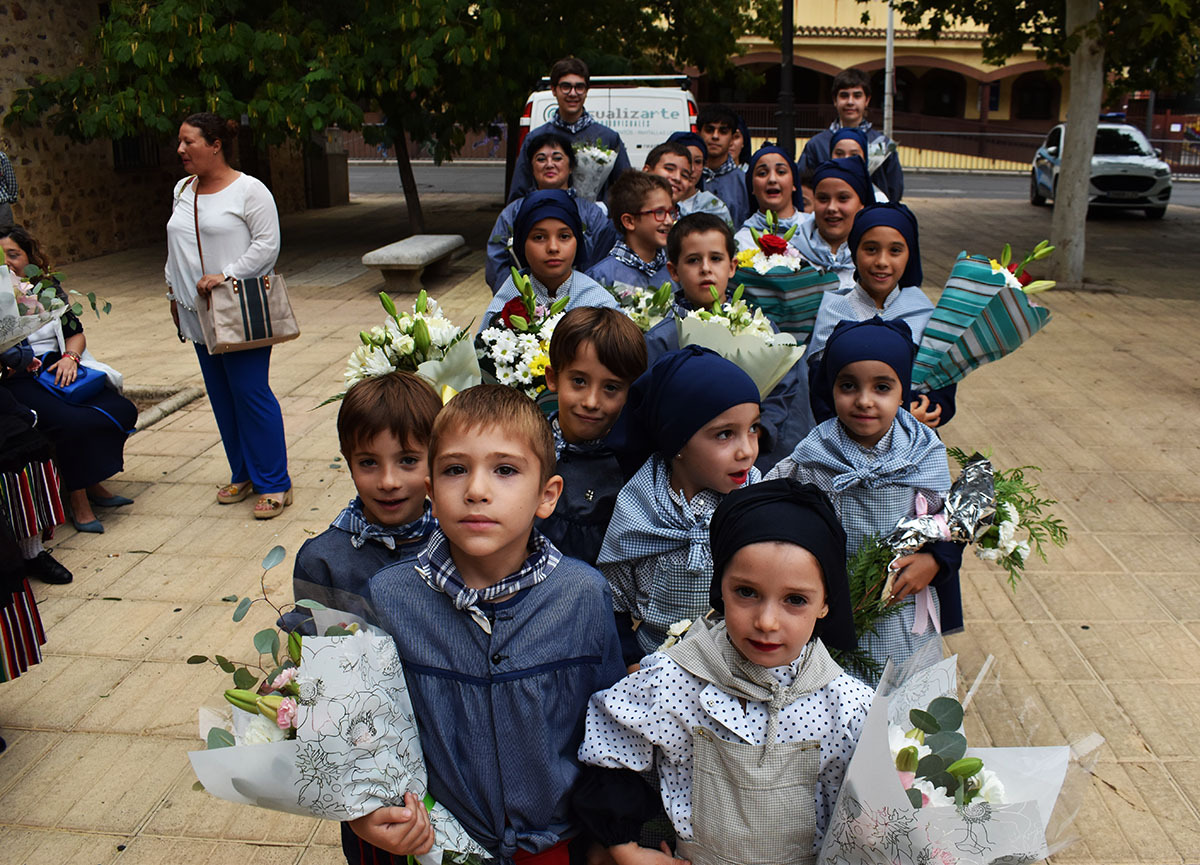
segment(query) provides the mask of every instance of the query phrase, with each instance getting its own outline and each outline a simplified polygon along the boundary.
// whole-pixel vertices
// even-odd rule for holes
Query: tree
[[[565,6],[558,0],[357,0],[338,4],[308,0],[262,3],[251,0],[115,0],[95,33],[97,60],[56,79],[41,78],[17,93],[6,124],[50,122],[56,131],[79,139],[118,138],[146,133],[173,134],[181,118],[201,109],[246,119],[255,136],[265,141],[304,140],[333,124],[348,129],[362,128],[364,110],[378,109],[386,116],[383,126],[369,131],[377,138],[395,145],[413,229],[423,231],[419,200],[407,157],[406,138],[433,142],[435,160],[451,158],[464,144],[464,132],[506,115],[513,131],[526,95],[555,59],[573,53],[627,64],[638,72],[677,71],[686,64],[721,73],[740,50],[736,39],[744,32],[769,33],[779,18],[771,4],[755,9],[755,0],[711,0],[702,7],[689,0],[609,0]]]
[[[1118,89],[1166,87],[1185,84],[1195,76],[1200,57],[1200,0],[1053,0],[1040,4],[1017,0],[891,0],[905,23],[934,38],[954,22],[973,22],[987,30],[983,43],[984,59],[999,65],[1028,45],[1055,70],[1069,67],[1070,94],[1067,126],[1052,225],[1052,241],[1058,249],[1055,258],[1058,281],[1074,286],[1083,283],[1088,182],[1096,128],[1105,85]]]

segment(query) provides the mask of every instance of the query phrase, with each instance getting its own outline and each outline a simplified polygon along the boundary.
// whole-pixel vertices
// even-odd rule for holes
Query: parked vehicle
[[[1170,167],[1138,128],[1124,123],[1100,123],[1097,129],[1089,187],[1088,208],[1143,209],[1148,218],[1163,218],[1170,197],[1172,184]],[[1033,158],[1030,182],[1030,202],[1039,207],[1055,198],[1061,163],[1061,154],[1066,125],[1061,123],[1051,130]]]

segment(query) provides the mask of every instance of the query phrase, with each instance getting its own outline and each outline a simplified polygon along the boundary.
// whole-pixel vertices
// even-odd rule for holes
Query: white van
[[[684,75],[651,75],[647,76],[592,76],[585,103],[586,109],[596,121],[610,127],[620,135],[627,150],[631,166],[640,169],[651,149],[667,140],[672,133],[680,131],[696,131],[697,106],[689,87],[689,78]],[[545,76],[527,101],[520,122],[519,146],[530,131],[550,121],[557,107],[557,102],[550,88],[550,79]]]

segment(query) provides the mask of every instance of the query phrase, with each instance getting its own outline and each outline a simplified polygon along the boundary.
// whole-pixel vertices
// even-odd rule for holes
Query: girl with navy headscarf
[[[810,370],[810,389],[815,419],[821,421],[833,416],[833,407],[821,393],[821,388],[812,388],[812,375],[833,329],[841,321],[863,321],[878,315],[885,320],[904,321],[910,330],[913,342],[918,347],[935,306],[920,288],[923,278],[920,255],[918,225],[915,215],[903,203],[870,204],[857,214],[848,242],[856,267],[856,280],[850,287],[827,292],[822,298],[806,357]],[[908,394],[908,408],[917,418],[932,428],[948,423],[955,411],[956,383],[940,390]]]
[[[853,157],[827,161],[818,166],[813,175],[814,211],[801,220],[791,242],[808,261],[825,270],[837,272],[842,289],[853,285],[854,264],[847,240],[857,212],[865,205],[874,203],[874,192],[863,160]]]
[[[903,394],[909,391],[915,348],[907,324],[874,317],[866,321],[841,321],[830,335],[815,378],[818,387],[835,405],[837,416],[818,425],[766,478],[786,477],[815,485],[829,495],[847,535],[847,558],[854,556],[868,536],[888,534],[900,519],[913,516],[922,505],[930,515],[940,512],[951,483],[945,447],[935,433],[903,408]],[[940,639],[940,634],[961,629],[963,624],[958,574],[963,547],[946,541],[899,560],[890,603],[902,605],[899,613],[882,620],[874,634],[860,634],[859,646],[881,665],[889,659],[900,665],[925,644]]]
[[[870,160],[868,156],[868,142],[866,134],[859,127],[843,127],[833,133],[830,143],[832,158],[836,159],[841,158],[857,157],[862,158],[870,172]],[[888,197],[872,177],[872,187],[876,203],[885,203],[889,201]]]
[[[758,455],[760,400],[757,386],[742,369],[709,349],[690,346],[662,355],[630,388],[628,398],[608,440],[629,480],[619,494],[597,563],[612,589],[626,663],[631,666],[662,644],[671,625],[683,619],[693,619],[707,612],[713,560],[708,541],[708,524],[719,502],[732,490],[757,482],[761,476],[753,464]]]
[[[560,296],[569,295],[567,310],[581,306],[617,308],[618,304],[612,294],[586,275],[574,269],[577,252],[583,248],[584,232],[575,202],[566,191],[556,189],[536,191],[526,196],[513,225],[513,250],[522,268],[521,272],[529,276],[537,304],[549,307]],[[493,319],[507,303],[519,294],[510,274],[493,297],[482,318],[480,331],[491,325]]]
[[[800,180],[795,164],[781,148],[772,144],[766,144],[754,153],[750,160],[746,176],[746,182],[749,198],[758,208],[743,224],[734,237],[738,251],[758,248],[750,229],[763,233],[767,230],[766,216],[768,211],[774,212],[775,221],[775,233],[781,236],[804,217],[800,195]]]

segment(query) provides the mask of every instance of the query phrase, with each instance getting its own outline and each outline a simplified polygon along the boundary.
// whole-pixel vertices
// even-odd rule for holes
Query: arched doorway
[[[920,111],[923,115],[950,118],[962,117],[965,99],[965,79],[961,74],[943,69],[931,69],[922,76],[919,82],[922,97]]]
[[[1058,118],[1061,93],[1061,84],[1056,80],[1051,78],[1043,71],[1031,71],[1017,77],[1012,86],[1011,115],[1013,119],[1028,120],[1049,120]]]

